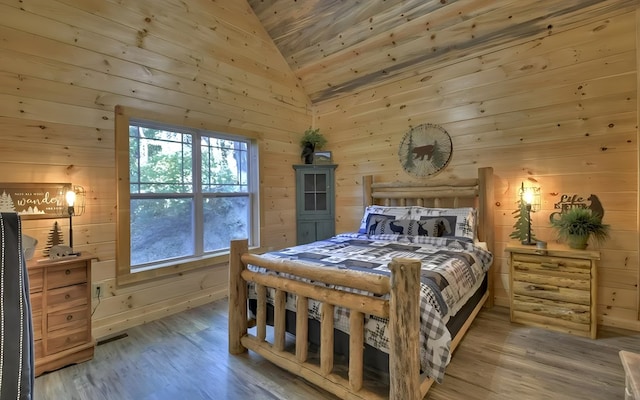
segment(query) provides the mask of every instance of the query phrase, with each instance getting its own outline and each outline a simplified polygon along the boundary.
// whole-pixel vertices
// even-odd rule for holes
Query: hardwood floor
[[[274,366],[254,353],[231,357],[227,352],[227,301],[222,300],[128,330],[125,337],[98,345],[94,360],[42,375],[35,380],[35,400],[93,400],[256,399],[336,399],[332,395]],[[454,355],[443,384],[433,386],[426,398],[430,400],[517,399],[622,399],[624,391],[624,373],[618,354],[619,349],[640,352],[640,333],[601,328],[596,341],[510,323],[507,309],[497,307],[481,312]]]

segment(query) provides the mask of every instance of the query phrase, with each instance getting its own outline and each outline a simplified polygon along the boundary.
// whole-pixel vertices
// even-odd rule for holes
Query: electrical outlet
[[[96,283],[92,284],[92,297],[95,298],[103,298],[105,295],[105,287],[104,283]]]

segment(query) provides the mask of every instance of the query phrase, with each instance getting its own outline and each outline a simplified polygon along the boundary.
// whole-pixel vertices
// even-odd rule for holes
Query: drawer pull
[[[544,262],[540,264],[542,266],[540,267],[552,269],[557,269],[561,266],[557,263],[546,263]]]
[[[532,284],[528,286],[527,287],[528,290],[537,291],[559,291],[559,288],[556,287],[552,288],[538,285],[534,285]]]
[[[66,318],[67,321],[71,321],[73,318],[73,316],[72,315],[68,315]]]
[[[71,270],[70,269],[66,269],[65,271],[65,275],[69,275],[71,274]]]

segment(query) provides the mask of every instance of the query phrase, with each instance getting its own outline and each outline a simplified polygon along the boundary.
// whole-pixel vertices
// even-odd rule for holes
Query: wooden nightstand
[[[506,249],[510,254],[510,307],[511,321],[528,325],[536,326],[595,339],[597,334],[596,302],[597,281],[596,260],[600,259],[600,253],[596,251],[571,249],[565,246],[550,243],[547,250],[511,242]]]
[[[27,265],[29,277],[35,352],[35,375],[61,368],[67,365],[89,360],[93,357],[95,344],[91,329],[91,266],[92,256],[84,255],[57,260],[29,261]]]

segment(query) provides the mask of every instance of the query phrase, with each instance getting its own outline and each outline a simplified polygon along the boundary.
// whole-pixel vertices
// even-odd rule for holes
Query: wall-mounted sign
[[[555,220],[559,215],[572,208],[581,208],[590,209],[593,215],[600,215],[601,219],[604,215],[604,210],[600,201],[596,195],[592,194],[585,198],[577,194],[570,195],[568,194],[564,194],[560,196],[560,201],[554,204],[554,209],[559,210],[550,214],[549,220],[551,221]]]
[[[65,196],[67,189],[71,187],[71,183],[0,183],[0,212],[16,212],[20,215],[22,219],[32,219],[59,218],[65,216],[66,207]]]

